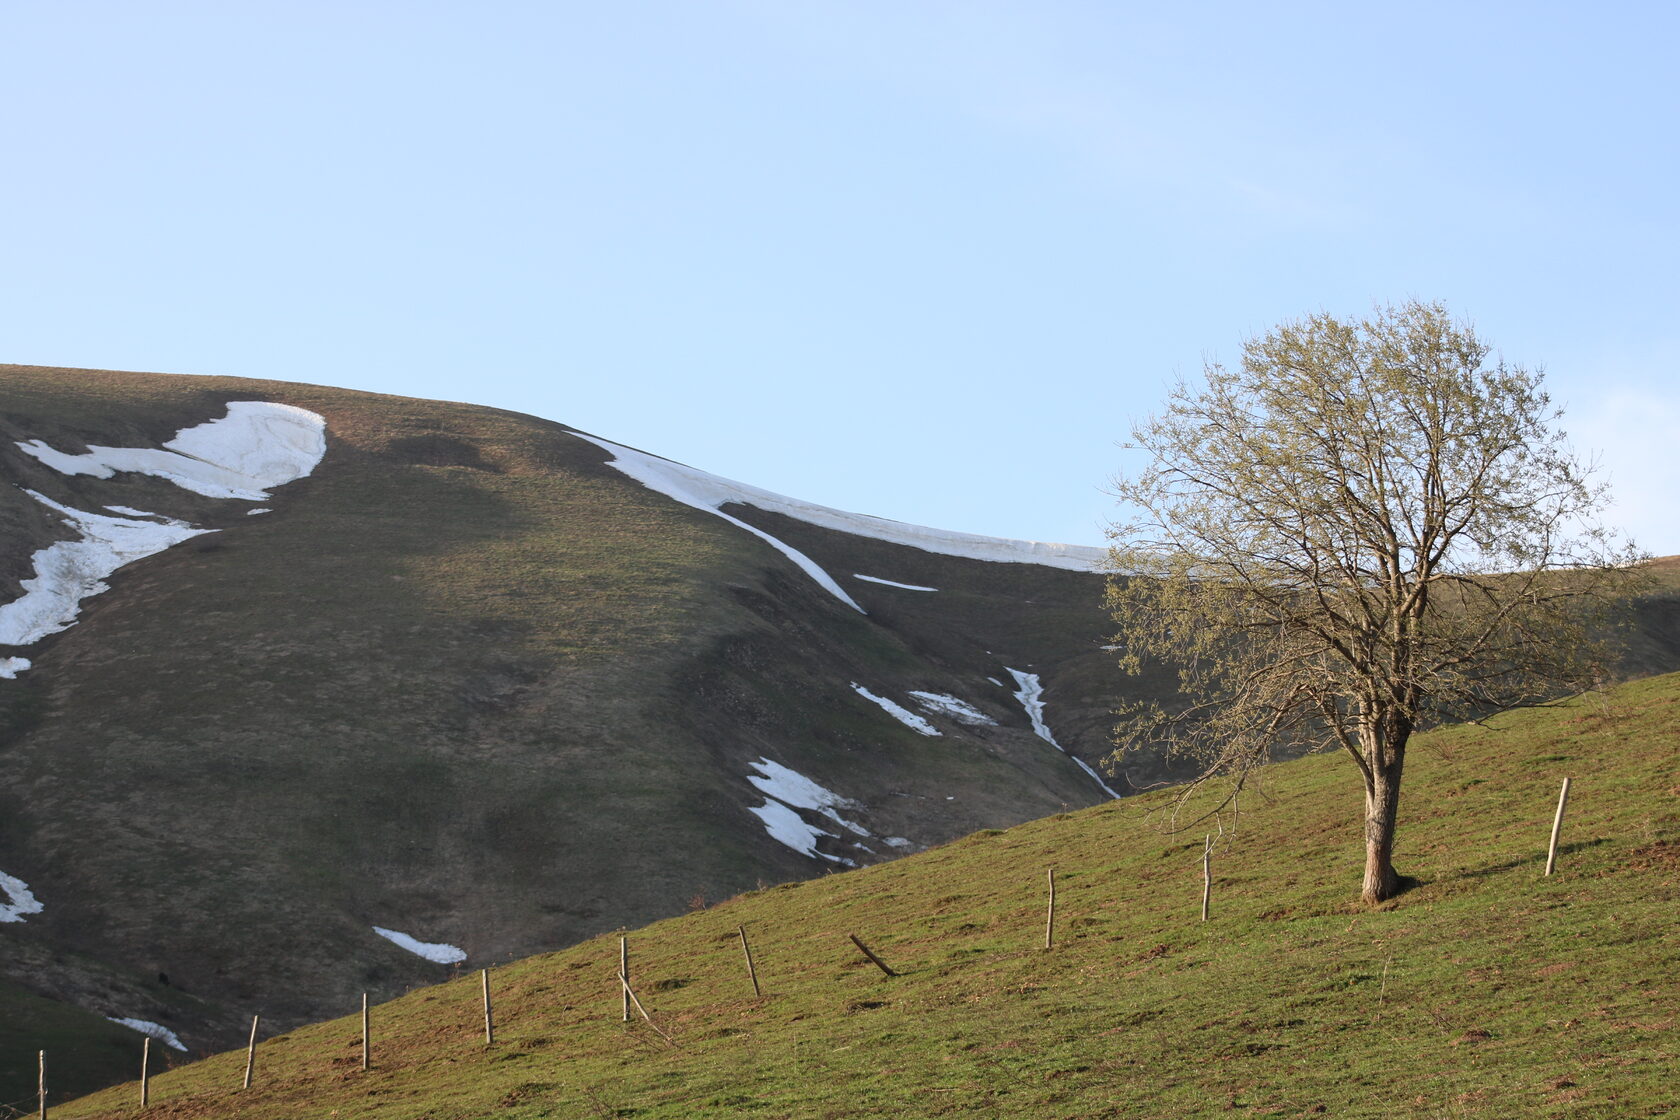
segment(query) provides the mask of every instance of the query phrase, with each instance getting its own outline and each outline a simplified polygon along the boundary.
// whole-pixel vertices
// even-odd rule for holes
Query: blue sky
[[[1179,375],[1237,356],[1243,338],[1311,310],[1356,315],[1382,300],[1442,299],[1516,363],[1543,366],[1581,452],[1598,454],[1621,500],[1613,516],[1656,554],[1680,552],[1680,478],[1672,448],[1680,418],[1680,83],[1672,58],[1680,7],[1659,3],[1291,4],[726,0],[662,2],[34,2],[0,8],[0,361],[298,380],[489,404],[542,415],[745,482],[846,509],[967,532],[1095,544],[1114,511],[1104,483],[1127,462],[1117,445]]]

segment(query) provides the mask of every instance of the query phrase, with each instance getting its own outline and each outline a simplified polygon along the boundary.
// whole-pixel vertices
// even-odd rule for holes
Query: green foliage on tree
[[[1406,748],[1414,729],[1446,719],[1472,719],[1587,688],[1602,678],[1604,613],[1625,594],[1635,550],[1598,523],[1608,492],[1574,455],[1538,373],[1490,359],[1490,347],[1440,305],[1413,301],[1354,322],[1318,313],[1246,342],[1240,367],[1207,364],[1201,384],[1179,382],[1162,412],[1134,427],[1132,444],[1151,458],[1141,472],[1115,480],[1115,495],[1135,514],[1112,530],[1108,600],[1128,671],[1159,661],[1178,667],[1183,700],[1169,707],[1146,703],[1124,710],[1116,737],[1122,752],[1150,744],[1198,758],[1204,779],[1230,777],[1233,791],[1278,747],[1346,750],[1365,788],[1367,860],[1362,895],[1374,903],[1400,890],[1392,856]]]

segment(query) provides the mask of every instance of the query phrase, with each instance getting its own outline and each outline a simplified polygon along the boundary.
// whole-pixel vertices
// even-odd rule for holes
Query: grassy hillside
[[[1396,861],[1417,887],[1375,911],[1354,906],[1362,858],[1358,782],[1345,759],[1317,756],[1273,767],[1215,849],[1212,921],[1198,921],[1203,824],[1172,834],[1165,792],[971,837],[897,862],[753,893],[630,933],[634,985],[668,1041],[642,1022],[620,1023],[615,936],[494,969],[499,1037],[483,1044],[475,974],[373,1008],[373,1069],[360,1072],[357,1021],[346,1017],[262,1041],[254,1089],[239,1091],[244,1056],[227,1053],[154,1080],[152,1114],[167,1117],[823,1117],[984,1115],[1019,1117],[1655,1117],[1672,1115],[1680,1043],[1680,675],[1627,685],[1610,696],[1429,734],[1413,746]],[[58,1108],[55,1117],[130,1116],[137,1089],[128,1084]],[[1557,874],[1542,878],[1545,842],[1562,777],[1575,780]],[[1042,949],[1046,868],[1056,867],[1058,943]],[[750,934],[765,994],[749,991],[736,930]],[[855,932],[903,975],[888,979],[850,946]]]

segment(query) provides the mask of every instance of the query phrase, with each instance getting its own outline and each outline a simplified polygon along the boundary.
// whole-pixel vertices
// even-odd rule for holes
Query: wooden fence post
[[[895,977],[899,975],[893,970],[854,934],[849,934],[850,939],[860,951],[889,977]]]
[[[1566,776],[1563,780],[1550,837],[1545,876],[1549,877],[1554,869],[1560,833],[1572,780]]]
[[[631,1002],[632,996],[630,986],[627,945],[627,937],[621,937],[621,944],[619,976],[621,981],[622,1017],[623,1022],[630,1022]]]
[[[47,1097],[45,1051],[41,1050],[38,1054],[38,1094],[39,1120],[47,1120]]]
[[[251,1088],[254,1066],[254,1055],[260,1015],[253,1015],[247,1051],[247,1061],[244,1074],[243,1089]],[[364,1050],[365,1048],[365,1024],[364,1026]]]
[[[1209,919],[1211,888],[1211,853],[1212,845],[1211,835],[1205,837],[1202,861],[1204,877],[1201,907],[1201,920],[1205,922]]]
[[[140,1081],[140,1109],[146,1109],[149,1104],[149,1055],[151,1038],[148,1034],[143,1041],[142,1067]]]
[[[622,985],[628,999],[633,1002],[636,1009],[652,1029],[669,1043],[675,1046],[675,1040],[655,1023],[639,999],[631,989],[629,984],[627,980]]]
[[[485,1041],[487,1047],[494,1044],[494,1034],[491,997],[488,969],[484,968],[481,972]]]
[[[361,1007],[361,1034],[362,1038],[361,1071],[367,1071],[370,1067],[370,1051],[368,997],[367,993],[363,991]]]
[[[755,997],[761,997],[761,991],[759,983],[756,977],[756,970],[744,926],[740,925],[738,929],[739,935]]]
[[[1055,915],[1055,887],[1054,868],[1047,868],[1048,894],[1048,906],[1045,931],[1045,950],[1053,948],[1053,934]]]

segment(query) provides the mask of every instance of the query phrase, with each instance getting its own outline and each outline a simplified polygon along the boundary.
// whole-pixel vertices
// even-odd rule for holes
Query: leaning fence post
[[[1571,779],[1566,776],[1563,780],[1550,837],[1545,876],[1550,876],[1554,868],[1560,834],[1571,783]]]
[[[486,1047],[494,1044],[494,1034],[491,996],[488,969],[484,967],[481,971],[482,994]]]
[[[363,991],[361,1009],[361,1030],[362,1040],[361,1069],[366,1072],[370,1067],[369,1022],[368,999],[367,993]]]
[[[243,1089],[251,1088],[254,1065],[254,1055],[260,1015],[253,1015],[253,1019],[248,1042],[247,1059],[243,1082]],[[364,1028],[364,1049],[365,1047],[365,1026]]]
[[[854,934],[849,934],[850,939],[859,950],[884,973],[891,978],[899,975],[892,969]]]
[[[756,970],[744,926],[740,925],[738,929],[739,935],[755,997],[760,997],[762,993],[756,975]]]
[[[151,1038],[148,1034],[143,1040],[142,1066],[140,1080],[140,1109],[146,1109],[149,1104],[149,1057]]]

